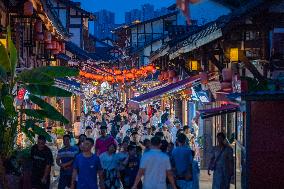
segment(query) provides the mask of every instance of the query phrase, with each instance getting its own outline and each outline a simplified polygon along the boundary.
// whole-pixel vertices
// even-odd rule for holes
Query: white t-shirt
[[[141,159],[140,167],[141,169],[145,169],[145,172],[143,182],[143,189],[167,189],[166,180],[166,171],[167,171],[171,170],[171,166],[169,156],[159,150],[155,149],[152,149],[146,153],[144,153]]]

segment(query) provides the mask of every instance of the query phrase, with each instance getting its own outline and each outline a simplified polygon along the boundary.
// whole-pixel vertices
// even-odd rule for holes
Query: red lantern
[[[134,74],[132,73],[127,73],[126,76],[126,80],[128,80],[129,81],[134,79]]]
[[[125,80],[124,76],[120,75],[119,74],[116,78],[117,81],[123,83],[124,83],[124,78]]]
[[[176,75],[174,70],[171,70],[167,73],[169,74],[169,78],[172,78],[176,76],[174,75]]]
[[[64,53],[65,51],[65,43],[61,43],[61,52]]]
[[[44,39],[45,43],[51,43],[51,33],[47,31],[44,33]]]
[[[57,49],[57,42],[56,41],[52,41],[52,49],[55,50]]]
[[[34,28],[35,26],[35,32],[40,33],[42,33],[42,22],[38,20],[35,22]]]
[[[167,71],[166,70],[163,74],[164,81],[165,79],[166,81],[169,77],[169,75]]]
[[[168,78],[168,83],[172,83],[173,82],[173,78],[171,77]]]
[[[163,81],[163,75],[161,73],[158,77],[159,81]]]
[[[222,71],[223,82],[231,82],[232,80],[232,76],[233,74],[232,69],[226,68],[225,67]]]
[[[118,69],[116,69],[115,71],[114,69],[114,74],[117,75],[123,74],[122,73],[122,71]]]
[[[33,3],[30,1],[26,1],[24,4],[24,11],[23,12],[25,16],[32,16],[33,14]]]
[[[134,74],[135,73],[137,72],[137,69],[133,68],[129,71]]]
[[[192,90],[190,89],[186,89],[182,92],[187,95],[191,95],[192,94]]]

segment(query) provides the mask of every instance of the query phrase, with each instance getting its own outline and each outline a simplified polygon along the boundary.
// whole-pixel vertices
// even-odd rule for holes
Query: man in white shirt
[[[151,139],[151,143],[152,147],[147,153],[144,153],[141,159],[140,167],[133,186],[132,189],[137,189],[137,187],[143,176],[144,176],[143,183],[143,189],[167,189],[166,179],[167,177],[169,181],[172,186],[173,189],[177,189],[175,183],[171,168],[170,160],[168,156],[160,150],[161,143],[161,139],[160,138],[155,136]]]

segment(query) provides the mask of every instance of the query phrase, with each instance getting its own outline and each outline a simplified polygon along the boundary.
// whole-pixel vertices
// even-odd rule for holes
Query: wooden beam
[[[223,63],[216,59],[217,58],[213,55],[215,54],[209,53],[208,55],[208,59],[211,60],[212,63],[217,67],[220,72],[221,72],[224,67],[225,67]]]

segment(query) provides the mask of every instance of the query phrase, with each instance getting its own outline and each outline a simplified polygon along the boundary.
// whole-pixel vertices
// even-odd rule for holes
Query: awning
[[[188,85],[193,83],[196,82],[200,81],[200,76],[198,75],[196,76],[190,77],[183,80],[179,81],[175,83],[170,84],[166,86],[155,90],[141,95],[137,97],[132,98],[131,100],[132,102],[141,103],[151,100],[155,100],[153,98],[160,96],[166,93],[172,92],[178,90],[180,90],[184,88]]]
[[[230,104],[228,105],[226,105],[216,108],[201,110],[199,110],[201,118],[203,119],[208,118],[215,116],[224,114],[231,113],[239,111],[239,107],[238,105]]]
[[[55,82],[56,86],[64,89],[77,95],[82,95],[83,93],[80,88],[81,88],[81,84],[76,81],[70,79],[64,78],[59,78],[55,80]]]

